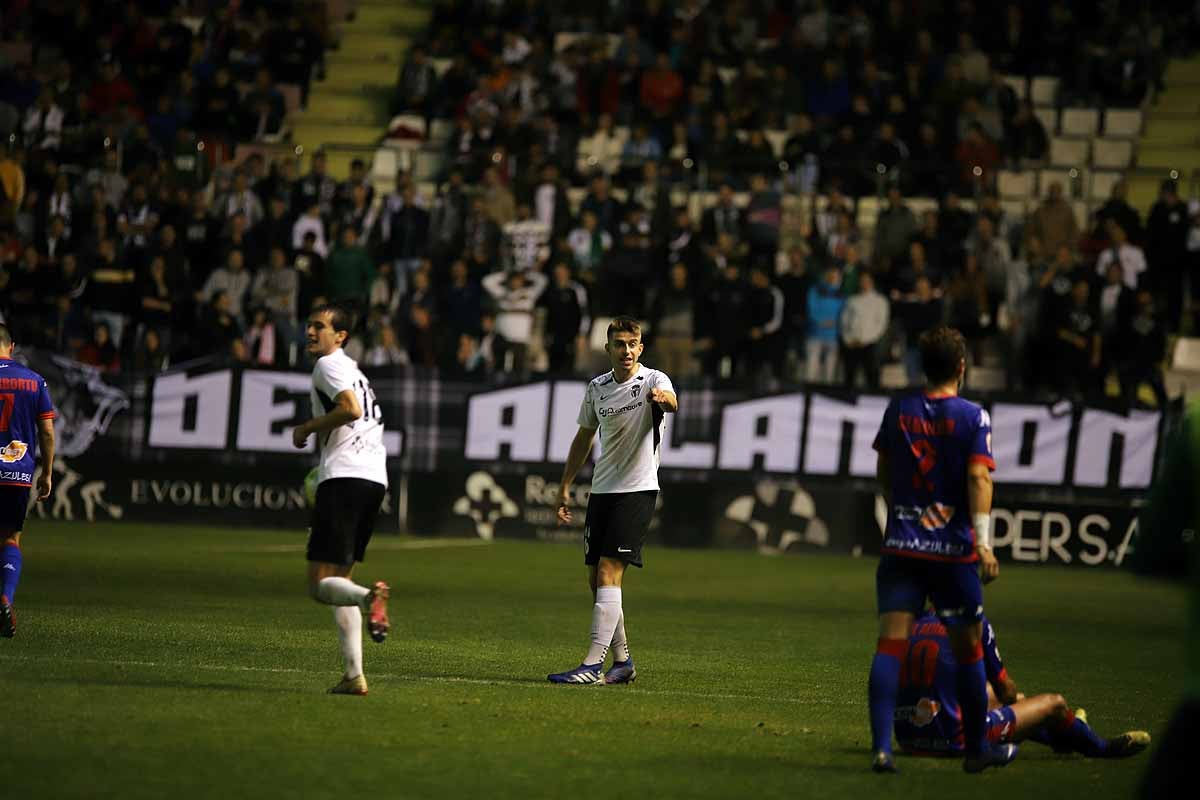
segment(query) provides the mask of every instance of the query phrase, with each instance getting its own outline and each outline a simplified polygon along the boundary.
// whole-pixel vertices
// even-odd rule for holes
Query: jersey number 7
[[[928,476],[935,468],[937,464],[937,452],[933,443],[925,439],[912,441],[911,448],[913,455],[917,460],[917,473],[913,477],[914,488],[923,488],[929,491],[933,491],[933,484]]]
[[[12,393],[0,393],[0,430],[5,432],[9,430],[12,412],[15,405],[15,395]]]

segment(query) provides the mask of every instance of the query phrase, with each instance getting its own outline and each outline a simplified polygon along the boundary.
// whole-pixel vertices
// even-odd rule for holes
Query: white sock
[[[318,582],[316,595],[318,600],[329,605],[340,606],[356,606],[361,608],[366,599],[370,594],[370,590],[346,578],[338,577],[327,577]]]
[[[345,669],[345,677],[354,678],[362,675],[362,612],[356,604],[346,606],[334,606],[333,611],[334,619],[338,629]]]
[[[621,600],[621,588],[614,586],[602,586],[597,589],[593,613],[590,648],[584,662],[586,664],[596,664],[604,662],[611,642],[613,641],[614,631],[622,615]]]
[[[611,646],[611,650],[614,662],[625,662],[630,659],[630,655],[624,626],[623,608],[614,631]]]

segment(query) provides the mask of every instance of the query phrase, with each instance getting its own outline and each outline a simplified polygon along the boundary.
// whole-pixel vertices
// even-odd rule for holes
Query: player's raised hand
[[[650,396],[651,401],[659,404],[668,403],[670,398],[669,393],[662,389],[656,387],[651,389]]]
[[[294,427],[292,437],[294,446],[299,449],[303,449],[306,445],[309,434],[305,429],[303,425]]]
[[[999,563],[991,549],[984,547],[980,547],[976,549],[980,559],[980,576],[983,583],[987,584],[995,580],[999,575]]]

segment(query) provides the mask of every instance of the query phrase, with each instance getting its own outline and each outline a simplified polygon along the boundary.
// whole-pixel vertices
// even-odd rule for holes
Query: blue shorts
[[[911,735],[911,729],[897,727],[896,732],[898,742],[901,748],[913,755],[948,756],[961,755],[964,749],[961,727],[956,723],[951,731],[936,735],[918,736]],[[1016,716],[1011,706],[1004,706],[988,712],[986,720],[986,740],[990,746],[1012,742],[1016,728]]]
[[[894,612],[908,612],[918,616],[925,610],[927,598],[932,603],[942,621],[948,624],[967,624],[980,621],[983,615],[983,592],[977,563],[937,562],[884,554],[880,560],[876,577],[877,604],[879,613]]]
[[[21,531],[26,517],[31,489],[27,487],[17,486],[0,486],[0,534],[9,534]]]

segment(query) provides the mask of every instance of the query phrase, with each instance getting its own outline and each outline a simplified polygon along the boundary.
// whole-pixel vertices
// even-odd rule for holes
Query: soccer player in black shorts
[[[367,612],[369,630],[373,641],[382,642],[389,632],[387,601],[390,591],[386,582],[378,581],[369,589],[350,580],[355,563],[363,560],[387,486],[386,454],[380,410],[368,380],[342,349],[354,321],[349,311],[333,304],[313,309],[306,327],[308,353],[316,359],[311,397],[313,418],[293,429],[293,445],[304,448],[309,436],[317,434],[321,455],[315,505],[307,551],[310,596],[333,607],[345,665],[342,680],[329,691],[335,694],[366,695],[368,690],[362,667],[362,615]]]
[[[613,370],[592,380],[587,387],[578,420],[580,426],[570,448],[561,483],[558,514],[560,524],[570,523],[569,487],[587,458],[598,429],[603,446],[594,471],[584,531],[585,563],[594,600],[590,649],[578,668],[547,676],[552,683],[579,685],[631,683],[637,676],[626,639],[621,597],[622,578],[627,565],[642,566],[642,546],[655,508],[659,486],[657,474],[665,413],[676,411],[679,404],[668,376],[638,363],[643,349],[640,326],[634,319],[618,317],[609,325],[607,350]],[[605,673],[603,667],[610,648],[613,654],[613,666]]]

